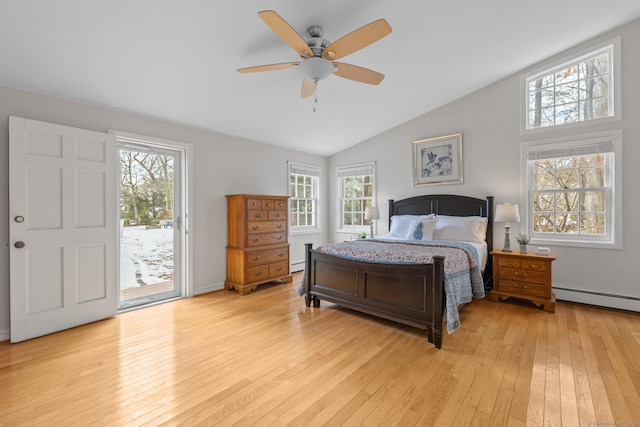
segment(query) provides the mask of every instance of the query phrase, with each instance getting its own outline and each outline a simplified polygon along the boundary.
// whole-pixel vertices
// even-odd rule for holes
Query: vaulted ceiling
[[[323,1],[205,0],[0,0],[0,84],[30,91],[157,118],[230,135],[322,155],[330,155],[401,124],[599,34],[640,17],[639,0],[540,0],[524,2],[519,0],[449,1],[411,0],[396,2],[385,0],[327,0]],[[375,70],[387,76],[377,87],[333,76],[319,82],[314,113],[314,98],[300,99],[301,78],[294,69],[247,74],[236,73],[236,68],[300,60],[294,51],[272,32],[256,13],[268,9],[276,10],[302,37],[311,24],[323,25],[325,38],[331,42],[376,19],[385,18],[394,31],[379,41],[340,60]]]

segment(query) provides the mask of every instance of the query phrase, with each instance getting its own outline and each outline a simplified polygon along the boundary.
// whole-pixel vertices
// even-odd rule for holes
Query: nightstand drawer
[[[521,282],[509,280],[501,280],[500,285],[500,290],[506,292],[510,292],[516,294],[521,294],[526,295],[543,297],[548,298],[548,286],[544,284],[540,284],[528,282]]]
[[[550,272],[546,270],[540,271],[520,269],[506,268],[499,268],[498,274],[501,279],[506,279],[539,283],[544,284],[549,283],[550,279]]]

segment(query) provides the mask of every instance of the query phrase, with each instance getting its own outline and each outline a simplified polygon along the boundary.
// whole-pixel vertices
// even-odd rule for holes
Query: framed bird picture
[[[462,133],[432,138],[413,141],[413,170],[414,186],[426,184],[454,184],[463,182],[462,145]]]

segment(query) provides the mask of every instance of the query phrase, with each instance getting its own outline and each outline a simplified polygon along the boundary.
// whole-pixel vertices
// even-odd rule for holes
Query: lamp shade
[[[372,206],[373,207],[366,207],[365,210],[365,219],[368,220],[376,220],[380,218],[379,209],[380,208],[376,207]]]
[[[496,206],[496,210],[494,220],[496,222],[520,222],[520,217],[519,215],[518,204],[504,203]]]

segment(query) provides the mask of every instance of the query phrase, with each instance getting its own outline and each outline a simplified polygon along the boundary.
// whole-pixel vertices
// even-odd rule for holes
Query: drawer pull
[[[527,273],[514,272],[514,275],[517,277],[521,277],[526,278],[528,276]]]
[[[274,216],[278,218],[280,217],[280,213],[279,212],[274,215]]]
[[[516,286],[515,284],[516,289],[520,289],[525,290],[528,288],[526,285],[521,285],[517,284]]]
[[[278,224],[277,227],[279,229],[283,228],[282,227],[282,224]]]
[[[250,259],[252,259],[252,261],[257,261],[259,260],[259,256],[254,256]]]
[[[258,230],[259,228],[259,226],[257,225],[255,225],[251,228],[254,230]]]
[[[252,242],[257,243],[259,240],[259,238],[254,238],[253,237]]]
[[[286,255],[282,252],[281,252],[279,253],[278,254],[279,257],[283,257]]]
[[[277,267],[275,270],[278,272],[279,272],[283,269],[281,267]]]
[[[259,276],[263,273],[261,271],[257,271],[253,274],[255,274],[255,276]]]
[[[267,202],[266,205],[268,207],[272,206],[271,205],[271,203]]]
[[[278,240],[282,240],[282,236],[277,236],[276,240],[277,239]]]
[[[261,217],[261,213],[258,213],[254,214],[255,219],[256,218],[260,218]]]

